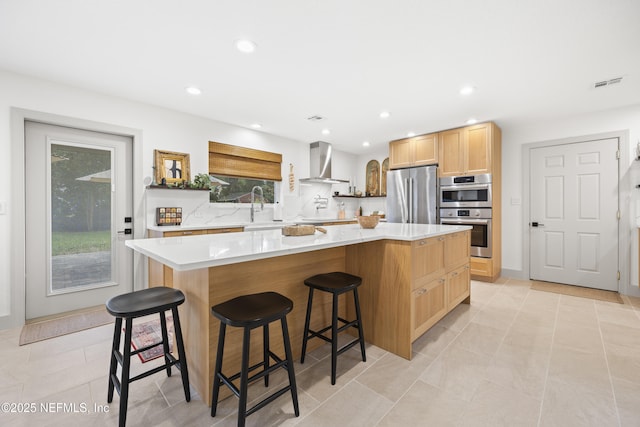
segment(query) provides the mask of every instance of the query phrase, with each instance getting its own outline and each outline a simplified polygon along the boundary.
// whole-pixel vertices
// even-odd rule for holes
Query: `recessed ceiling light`
[[[415,136],[415,133],[413,132],[408,132],[407,135],[407,137],[411,137]]]
[[[472,94],[475,90],[475,87],[471,86],[465,86],[460,89],[460,94],[463,95],[468,95]]]
[[[202,93],[200,89],[194,86],[188,86],[190,87],[186,87],[185,90],[188,94],[195,95],[199,95]]]
[[[328,135],[332,132],[328,129],[324,129],[320,132],[324,135]]]
[[[237,49],[242,52],[245,53],[250,53],[254,51],[256,47],[255,43],[249,40],[237,40],[235,43]]]
[[[258,123],[254,123],[250,125],[250,126],[255,129],[259,129],[263,126],[262,125]]]
[[[479,121],[478,120],[474,118],[471,118],[466,121],[466,124],[471,125],[475,124]]]
[[[365,147],[369,147],[370,145],[371,144],[367,141],[365,141],[361,144]]]
[[[388,118],[390,116],[390,112],[386,111],[382,111],[384,112],[381,112],[379,116],[384,119]]]

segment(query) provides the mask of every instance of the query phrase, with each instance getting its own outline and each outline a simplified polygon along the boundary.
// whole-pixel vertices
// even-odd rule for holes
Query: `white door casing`
[[[618,291],[618,181],[618,157],[619,143],[618,138],[606,139],[564,144],[531,149],[530,159],[530,275],[531,279],[609,290]]]
[[[25,176],[26,270],[26,318],[30,319],[103,304],[112,296],[131,291],[133,278],[133,255],[125,246],[123,241],[130,236],[117,233],[133,225],[124,221],[124,217],[132,217],[132,138],[122,136],[76,129],[33,122],[25,122]],[[51,146],[67,146],[110,153],[111,169],[107,176],[110,181],[111,200],[110,227],[110,263],[112,272],[107,282],[64,291],[52,290],[51,245],[51,168]]]

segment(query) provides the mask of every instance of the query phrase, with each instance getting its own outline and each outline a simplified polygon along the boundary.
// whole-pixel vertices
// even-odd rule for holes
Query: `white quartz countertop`
[[[251,222],[247,221],[243,222],[215,223],[207,224],[194,224],[175,226],[165,226],[149,225],[147,228],[151,230],[163,232],[196,230],[207,229],[237,228],[241,227],[258,228],[265,228],[277,226],[285,226],[297,224],[318,224],[328,222],[352,222],[357,220],[357,218],[340,219],[334,218],[308,217],[310,218],[300,218],[281,221]]]
[[[283,236],[280,229],[274,230],[252,231],[236,233],[214,234],[159,238],[127,240],[125,246],[179,271],[183,271],[244,262],[353,244],[384,239],[411,241],[472,229],[468,226],[421,224],[380,223],[375,229],[361,229],[358,224],[337,225],[324,227],[327,231],[326,235],[318,231],[313,235],[301,236]]]

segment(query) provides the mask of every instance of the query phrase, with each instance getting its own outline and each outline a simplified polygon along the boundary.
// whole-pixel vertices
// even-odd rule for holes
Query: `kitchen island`
[[[303,279],[316,274],[334,271],[344,271],[364,278],[359,293],[366,341],[406,358],[411,359],[411,343],[457,305],[470,299],[469,274],[470,227],[422,224],[403,224],[381,223],[374,229],[362,229],[355,224],[325,227],[328,232],[305,236],[283,236],[279,230],[132,240],[126,242],[127,246],[174,270],[172,287],[183,290],[187,300],[181,307],[181,320],[192,386],[209,402],[219,323],[210,313],[210,307],[236,296],[270,290],[283,294],[294,302],[294,308],[288,316],[289,329],[294,358],[300,355],[308,291]],[[223,365],[228,372],[239,370],[242,333],[240,328],[229,328]],[[315,299],[311,327],[330,325],[331,296],[319,292]],[[252,335],[252,364],[261,357],[261,333]],[[341,317],[353,318],[352,302],[344,294],[340,305]],[[270,330],[272,344],[276,353],[282,354],[281,332],[275,327]],[[322,344],[321,340],[311,340],[309,350]]]

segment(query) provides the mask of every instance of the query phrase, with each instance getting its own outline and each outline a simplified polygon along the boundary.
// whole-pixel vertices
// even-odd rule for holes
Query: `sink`
[[[300,221],[307,222],[328,222],[335,221],[338,219],[335,217],[303,217]]]
[[[269,230],[280,229],[287,225],[286,223],[279,222],[275,222],[273,223],[263,223],[249,224],[244,226],[244,231],[254,231]]]

